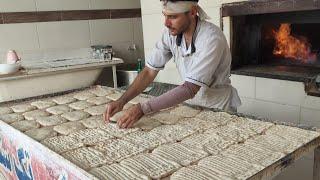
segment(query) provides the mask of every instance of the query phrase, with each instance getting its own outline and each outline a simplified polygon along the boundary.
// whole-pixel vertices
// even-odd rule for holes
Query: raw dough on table
[[[22,131],[23,132],[28,130],[35,129],[40,127],[40,124],[35,121],[25,120],[21,121],[18,121],[11,124],[11,126],[18,130]]]
[[[76,101],[78,102],[74,102],[70,104],[69,103],[69,107],[70,107],[76,110],[81,110],[85,109],[94,105],[93,103],[90,103],[86,101]]]
[[[56,105],[56,103],[52,101],[48,100],[41,100],[33,102],[30,104],[38,108],[39,109],[45,109]]]
[[[78,100],[74,98],[70,95],[63,95],[65,96],[61,96],[55,97],[53,98],[52,101],[60,105],[68,104],[74,102]]]
[[[141,130],[146,130],[148,131],[153,129],[161,125],[161,123],[155,119],[153,119],[147,116],[143,116],[139,121],[135,123],[133,127],[136,128],[143,129]]]
[[[41,141],[47,138],[53,137],[57,136],[57,131],[56,133],[53,129],[53,127],[42,127],[44,128],[34,129],[30,130],[25,132],[25,134],[34,139],[37,141]]]
[[[22,113],[38,109],[36,107],[31,105],[32,104],[18,104],[20,105],[15,105],[11,107],[12,110],[17,113]]]
[[[45,110],[48,112],[55,115],[59,115],[64,113],[71,112],[72,110],[71,108],[66,105],[57,105],[59,106],[54,106],[47,109]]]
[[[161,111],[163,112],[159,112],[155,114],[151,115],[151,118],[155,119],[162,123],[162,124],[166,124],[170,125],[171,124],[175,124],[179,121],[184,118],[184,117],[171,113],[168,111]]]
[[[90,114],[86,112],[82,111],[71,111],[73,112],[68,112],[61,115],[61,117],[62,117],[70,121],[77,121],[90,117]]]
[[[85,91],[81,91],[74,94],[73,97],[77,99],[83,101],[81,100],[86,100],[93,97],[96,97],[96,95],[92,93],[87,90],[83,90]]]
[[[71,150],[79,148],[83,146],[84,146],[83,143],[76,139],[68,136],[55,136],[57,137],[48,138],[42,141],[41,143],[46,146],[50,149],[60,154]]]
[[[80,130],[76,132],[69,135],[69,136],[80,140],[86,145],[95,145],[100,142],[103,142],[110,139],[114,138],[113,136],[104,131],[100,129],[83,129],[85,130]]]
[[[54,125],[54,130],[61,134],[66,135],[67,135],[80,130],[85,129],[85,128],[81,123],[76,121],[77,122],[69,122],[65,123],[55,126]]]
[[[51,114],[46,111],[42,110],[37,109],[39,110],[36,110],[23,113],[23,117],[24,115],[25,119],[30,120],[35,120],[40,117],[46,117],[50,115]]]
[[[0,115],[8,114],[13,113],[13,110],[11,108],[7,107],[0,107]]]
[[[6,123],[11,124],[11,123],[24,120],[24,116],[22,114],[14,113],[12,114],[8,114],[0,115],[0,120],[4,121]]]
[[[112,101],[104,96],[101,97],[93,97],[87,100],[87,102],[97,105],[107,104],[108,103]]]
[[[102,115],[103,115],[103,114],[106,110],[106,105],[100,105],[98,106],[93,106],[86,109],[84,111],[88,113],[93,116]]]
[[[109,123],[100,127],[101,128],[107,132],[108,133],[116,137],[120,138],[126,136],[126,135],[134,132],[139,131],[139,129],[137,128],[124,129],[120,129],[117,124],[111,123]]]
[[[53,126],[61,124],[67,122],[67,120],[63,118],[59,115],[55,115],[51,116],[45,117],[40,117],[36,119],[37,122],[43,126]]]
[[[179,106],[171,110],[170,112],[177,115],[184,117],[189,117],[187,118],[194,117],[201,111],[197,109],[195,109],[184,105],[180,105],[182,106]]]
[[[104,122],[103,116],[92,116],[88,118],[80,121],[86,128],[98,128],[103,126],[106,125],[105,120]]]
[[[95,87],[89,90],[89,92],[95,94],[96,96],[100,96],[100,97],[109,95],[110,94],[114,93],[114,90],[108,89],[98,86]]]

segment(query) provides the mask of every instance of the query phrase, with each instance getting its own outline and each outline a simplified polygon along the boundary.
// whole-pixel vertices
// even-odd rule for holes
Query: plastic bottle
[[[139,74],[142,70],[142,61],[139,57],[137,64],[137,71]]]

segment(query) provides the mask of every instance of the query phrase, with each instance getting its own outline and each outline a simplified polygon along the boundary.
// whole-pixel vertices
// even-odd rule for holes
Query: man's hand
[[[109,123],[111,117],[122,110],[125,104],[121,101],[117,100],[107,104],[106,107],[106,109],[104,113],[104,119],[106,123]]]
[[[144,115],[142,110],[140,104],[138,104],[131,107],[127,110],[125,111],[123,116],[119,119],[117,123],[120,128],[130,128]]]

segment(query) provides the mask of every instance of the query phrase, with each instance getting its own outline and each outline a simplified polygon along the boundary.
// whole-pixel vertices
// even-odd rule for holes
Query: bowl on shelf
[[[21,64],[19,63],[16,63],[12,64],[0,64],[0,74],[11,74],[19,71],[21,66]]]

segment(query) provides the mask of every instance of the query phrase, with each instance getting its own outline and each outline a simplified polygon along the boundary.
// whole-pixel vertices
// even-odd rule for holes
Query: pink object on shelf
[[[18,62],[19,60],[20,62],[20,59],[17,54],[15,50],[9,50],[7,54],[7,64],[14,64]]]

